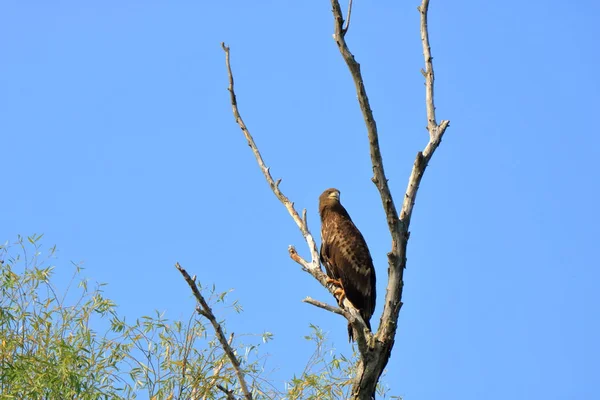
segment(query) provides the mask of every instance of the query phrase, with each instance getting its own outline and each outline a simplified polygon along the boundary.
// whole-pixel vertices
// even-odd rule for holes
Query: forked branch
[[[358,372],[353,388],[353,397],[357,399],[371,399],[374,394],[377,382],[390,357],[396,332],[399,313],[402,306],[403,280],[403,273],[406,266],[406,252],[409,235],[410,220],[420,182],[429,161],[440,143],[449,121],[443,120],[439,126],[436,122],[433,98],[434,78],[433,65],[427,27],[427,16],[429,0],[423,0],[419,9],[421,16],[420,30],[425,61],[426,105],[428,123],[427,128],[430,135],[429,141],[423,151],[418,152],[411,173],[399,218],[386,178],[379,144],[377,126],[369,102],[362,76],[360,66],[349,49],[345,39],[344,22],[339,0],[331,0],[334,23],[334,38],[339,50],[349,69],[354,82],[360,107],[367,130],[372,165],[374,175],[372,179],[379,191],[392,241],[392,247],[388,255],[388,282],[380,324],[368,356],[363,356],[358,366]]]
[[[222,42],[221,47],[225,51],[226,65],[228,74],[230,99],[235,120],[242,131],[251,149],[264,176],[276,197],[280,200],[302,233],[310,250],[311,256],[310,262],[302,258],[297,252],[294,246],[289,246],[289,256],[299,264],[325,287],[331,293],[335,296],[335,287],[327,281],[327,275],[321,270],[319,254],[316,243],[308,227],[306,210],[304,209],[301,217],[290,200],[283,194],[279,186],[280,180],[274,181],[253,138],[243,120],[238,109],[237,100],[234,88],[234,80],[230,60],[230,48]],[[360,314],[348,300],[344,299],[344,308],[339,310],[354,327],[357,334],[355,339],[359,348],[366,352],[368,342],[372,336],[369,332]],[[331,306],[323,307],[324,303],[318,305],[310,301],[306,302],[327,310],[338,313]]]
[[[197,312],[209,320],[222,347],[225,353],[231,362],[234,369],[244,396],[245,400],[252,400],[252,394],[247,385],[244,372],[242,371],[240,362],[235,353],[231,345],[231,341],[227,340],[220,324],[217,320],[212,310],[201,293],[195,281],[179,263],[174,264],[186,281],[191,289],[199,304],[197,307]],[[230,391],[226,391],[224,392],[229,393],[228,398],[234,398]]]
[[[388,180],[385,174],[379,142],[377,125],[371,109],[369,100],[364,83],[359,63],[355,59],[348,46],[345,39],[344,22],[339,0],[331,0],[334,19],[334,39],[342,56],[348,67],[354,82],[360,108],[366,125],[373,173],[372,180],[378,189],[386,216],[389,231],[392,237],[392,249],[388,256],[388,272],[390,280],[384,305],[384,309],[399,310],[401,298],[401,275],[398,280],[398,270],[401,270],[400,263],[400,244],[403,240],[397,212],[388,184]],[[380,327],[378,335],[391,336],[395,333],[395,324],[391,325],[385,322],[392,319],[380,320]],[[395,288],[390,292],[391,283]]]
[[[224,358],[213,370],[212,376],[210,380],[207,384],[203,385],[202,389],[203,395],[202,400],[207,400],[211,393],[213,386],[216,386],[220,390],[222,390],[217,383],[219,379],[222,368],[227,364]],[[231,333],[227,342],[230,347],[233,342],[234,335],[235,334]],[[231,391],[227,391],[232,395]]]
[[[226,395],[227,400],[235,400],[235,396],[233,395],[232,391],[227,389],[221,385],[219,384],[218,383],[217,388],[220,390]]]

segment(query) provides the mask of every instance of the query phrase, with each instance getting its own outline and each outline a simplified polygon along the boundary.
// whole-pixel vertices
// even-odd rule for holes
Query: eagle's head
[[[328,206],[331,206],[336,204],[340,204],[340,190],[333,188],[329,188],[322,193],[319,198],[319,210],[321,210]]]

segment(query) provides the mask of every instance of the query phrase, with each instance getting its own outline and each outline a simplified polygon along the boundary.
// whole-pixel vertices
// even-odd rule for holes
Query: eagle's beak
[[[333,192],[328,196],[339,201],[340,197],[340,192],[338,191],[334,191],[336,192]]]

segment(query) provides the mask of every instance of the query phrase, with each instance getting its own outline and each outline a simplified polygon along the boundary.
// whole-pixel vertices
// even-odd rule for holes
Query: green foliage
[[[154,317],[143,316],[130,326],[119,320],[115,323],[123,325],[125,341],[133,344],[127,358],[127,367],[122,369],[128,373],[133,386],[133,394],[145,389],[150,399],[223,399],[223,393],[216,387],[219,385],[237,392],[237,378],[232,364],[225,354],[220,343],[195,312],[187,322],[178,321],[170,322],[157,312]],[[260,343],[248,346],[238,345],[236,355],[241,359],[242,367],[248,377],[261,375],[260,359],[257,355]],[[215,303],[223,301],[224,295],[214,292],[214,287],[210,297]],[[253,384],[255,394],[260,394],[264,392],[258,384]],[[260,337],[265,344],[272,334],[266,333]],[[235,309],[236,303],[231,306]]]
[[[60,290],[53,284],[55,247],[43,251],[39,242],[42,235],[34,235],[25,239],[20,236],[14,245],[0,244],[0,399],[133,399],[139,396],[152,399],[221,399],[225,397],[219,386],[233,391],[236,398],[242,398],[234,368],[206,320],[194,311],[187,321],[170,321],[158,312],[151,316],[143,316],[131,324],[118,314],[114,302],[102,295],[103,284],[91,285],[82,276],[82,266],[75,264],[73,275],[66,289]],[[320,329],[311,325],[311,334],[305,338],[315,344],[315,350],[301,374],[290,381],[286,388],[277,388],[270,383],[260,347],[274,338],[270,333],[229,337],[255,399],[347,399],[351,388],[351,380],[355,373],[357,355],[347,358],[335,352]],[[214,286],[200,289],[218,315],[227,307],[238,313],[243,310],[236,301],[230,302],[226,292],[217,292]],[[379,395],[384,399],[387,391],[379,387]],[[241,337],[246,344],[238,343]]]
[[[27,237],[27,243],[20,237],[17,243],[21,251],[16,255],[9,254],[7,245],[0,246],[0,300],[0,391],[2,398],[55,399],[75,399],[121,398],[125,386],[119,376],[118,364],[127,356],[126,347],[106,336],[99,336],[89,326],[93,316],[104,318],[113,312],[114,304],[103,296],[99,288],[90,292],[85,282],[80,283],[80,295],[71,302],[67,302],[67,293],[60,297],[50,282],[54,267],[42,265],[56,253],[54,247],[43,255],[38,246],[39,236]]]
[[[81,277],[82,268],[77,265],[68,288],[61,293],[51,282],[56,267],[46,265],[52,261],[56,251],[54,247],[43,252],[39,243],[41,236],[33,235],[24,240],[21,236],[12,247],[7,244],[0,246],[0,346],[0,399],[132,399],[144,392],[152,399],[223,398],[223,393],[217,389],[217,385],[236,390],[237,382],[232,365],[225,355],[221,346],[195,311],[187,321],[170,321],[158,312],[153,316],[143,316],[131,324],[117,314],[115,303],[103,296],[101,284],[91,290],[87,281]],[[270,332],[254,338],[255,343],[249,346],[240,345],[236,347],[245,372],[252,378],[261,375],[262,369],[258,355],[258,347],[272,338]],[[225,303],[226,293],[217,293],[214,287],[206,294],[212,304]],[[259,395],[266,392],[255,382],[254,391]],[[234,301],[230,306],[238,313],[242,309]],[[103,333],[92,327],[107,326]]]
[[[357,361],[359,356],[354,345],[352,357],[348,358],[342,354],[338,354],[328,341],[325,333],[318,326],[310,325],[311,333],[304,338],[315,344],[315,351],[309,359],[303,372],[299,377],[295,376],[288,384],[286,399],[294,400],[319,400],[340,400],[350,398],[353,380],[357,372]],[[377,393],[380,398],[387,398],[389,390],[386,385],[380,382],[377,388]],[[400,397],[392,396],[389,399],[397,399]]]
[[[313,400],[322,399],[345,399],[349,398],[350,391],[352,384],[352,380],[355,370],[355,364],[342,355],[336,355],[332,348],[328,346],[324,332],[319,327],[310,324],[311,334],[305,337],[306,340],[314,342],[316,347],[314,352],[308,361],[304,370],[300,376],[294,376],[288,385],[288,391],[287,396],[290,400],[303,399]]]

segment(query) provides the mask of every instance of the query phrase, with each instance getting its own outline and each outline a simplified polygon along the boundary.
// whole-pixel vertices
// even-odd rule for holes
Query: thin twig
[[[188,359],[191,349],[193,345],[193,339],[192,335],[186,334],[185,337],[184,348],[184,352],[182,361],[182,365],[181,382],[177,398],[181,398],[184,390],[186,387],[185,383],[187,379],[187,375]],[[186,333],[189,333],[192,321],[196,316],[192,313],[188,322]],[[197,400],[195,394],[196,390],[196,386],[194,386],[189,400]],[[196,280],[192,278],[194,281]]]
[[[226,338],[221,325],[217,320],[211,309],[198,288],[196,283],[179,263],[176,263],[175,266],[180,272],[190,287],[194,295],[199,303],[198,312],[209,320],[215,331],[217,337],[224,351],[232,364],[239,381],[244,397],[248,400],[252,400],[252,395],[247,385],[244,373],[241,368],[240,362],[234,352],[230,344]]]
[[[327,281],[327,275],[321,270],[319,254],[315,240],[308,228],[306,209],[301,217],[295,208],[293,203],[283,194],[279,187],[280,180],[274,181],[270,173],[269,169],[266,165],[254,140],[243,120],[239,112],[236,95],[234,89],[234,80],[230,62],[230,48],[223,43],[220,43],[225,53],[226,65],[228,73],[230,98],[233,114],[236,122],[242,131],[251,149],[264,176],[276,197],[281,201],[294,221],[301,231],[308,245],[311,255],[311,260],[310,262],[302,258],[297,252],[294,246],[289,246],[288,249],[290,257],[299,264],[325,287],[329,292],[335,296],[336,287]],[[346,299],[344,299],[344,308],[349,312],[345,315],[358,333],[356,340],[358,347],[366,352],[366,342],[373,336],[370,334],[366,335],[366,325],[362,319],[357,309]]]
[[[349,0],[349,3],[347,12],[347,16],[345,24],[345,26],[343,29],[343,35],[345,35],[349,29],[351,17],[352,9],[352,5],[353,1],[351,0]]]
[[[423,0],[421,6],[417,8],[421,15],[420,22],[420,28],[425,66],[425,70],[421,70],[425,77],[426,93],[426,105],[428,124],[428,129],[430,134],[430,138],[434,140],[434,135],[437,133],[436,128],[438,128],[435,115],[434,96],[434,83],[435,79],[433,67],[433,59],[431,55],[431,50],[429,42],[428,25],[428,14],[429,0]],[[443,128],[444,130],[449,122],[446,121],[442,121],[442,127],[445,123],[447,124]]]
[[[304,302],[315,306],[331,312],[345,317],[346,316],[343,309],[322,302],[311,298],[312,297],[307,297],[302,301]]]
[[[226,389],[226,388],[219,384],[215,386],[223,392],[224,392],[227,398],[227,400],[235,400],[235,398],[231,390]]]
[[[449,120],[442,120],[438,126],[436,119],[434,100],[434,83],[435,77],[428,31],[428,14],[429,0],[422,0],[422,4],[418,8],[420,15],[420,31],[425,65],[425,69],[421,71],[425,79],[425,99],[427,115],[427,127],[430,139],[423,151],[418,153],[410,177],[400,216],[404,226],[408,229],[419,185],[428,163],[439,145],[446,130],[449,125]]]
[[[219,375],[221,371],[225,364],[225,359],[224,359],[213,369],[213,373],[210,382],[204,387],[204,391],[203,400],[207,400],[212,388],[215,384],[219,378]],[[234,335],[234,333],[231,333],[227,343],[231,346],[233,341]]]

